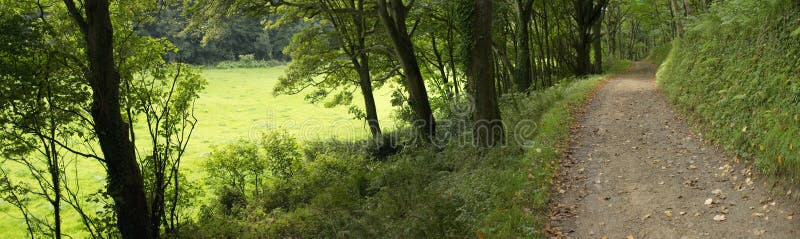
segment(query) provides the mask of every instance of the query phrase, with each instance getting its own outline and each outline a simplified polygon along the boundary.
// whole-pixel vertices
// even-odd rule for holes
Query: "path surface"
[[[644,63],[635,63],[630,71],[611,80],[599,90],[587,107],[584,118],[575,128],[567,157],[563,162],[555,188],[557,195],[551,207],[551,223],[548,230],[553,237],[576,238],[800,238],[800,226],[798,202],[787,199],[786,192],[772,192],[773,198],[765,191],[770,188],[750,168],[727,157],[715,147],[704,142],[700,136],[691,132],[687,124],[675,114],[665,97],[658,92],[654,77],[654,66]]]

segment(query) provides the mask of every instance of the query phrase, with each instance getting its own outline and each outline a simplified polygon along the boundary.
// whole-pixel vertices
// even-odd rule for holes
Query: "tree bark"
[[[517,61],[514,78],[514,82],[517,89],[519,92],[527,91],[530,87],[532,79],[531,70],[530,37],[530,24],[533,0],[518,0],[517,3],[517,40],[519,44],[518,48]]]
[[[446,63],[443,59],[442,55],[438,48],[435,34],[431,34],[431,38],[432,50],[434,54],[436,64],[435,66],[441,75],[443,84],[445,85],[444,89],[447,100],[452,100],[453,96],[452,90],[449,85],[449,77],[446,71]]]
[[[592,34],[592,30],[598,21],[601,21],[601,16],[603,9],[607,3],[607,0],[598,0],[599,2],[595,3],[595,0],[573,0],[575,12],[574,19],[576,22],[578,33],[578,39],[575,44],[575,48],[577,53],[576,65],[574,71],[575,75],[587,75],[594,72],[590,57],[591,45],[599,35]]]
[[[599,17],[595,22],[593,28],[593,41],[594,61],[595,59],[593,73],[598,74],[602,73],[603,60],[602,55],[603,57],[602,43],[601,39],[602,35],[602,23],[603,13],[601,12]]]
[[[587,75],[591,73],[590,47],[589,47],[591,35],[587,29],[589,28],[583,24],[578,26],[579,37],[578,41],[576,45],[577,59],[577,63],[575,71],[575,74],[580,76]]]
[[[471,37],[470,63],[469,75],[472,86],[475,109],[474,115],[475,121],[474,136],[476,141],[476,145],[480,147],[490,147],[503,144],[504,138],[504,130],[498,105],[494,81],[492,58],[492,0],[474,0],[473,10],[470,21],[473,27]]]
[[[436,125],[427,94],[427,92],[414,51],[414,49],[406,24],[406,19],[410,6],[405,6],[401,0],[390,0],[389,4],[386,0],[378,0],[378,13],[381,20],[388,33],[405,74],[406,83],[406,87],[409,92],[409,104],[416,115],[416,119],[413,125],[417,130],[422,140],[426,142],[430,142],[436,134]]]
[[[373,92],[371,76],[368,66],[368,61],[364,55],[360,64],[357,64],[358,68],[356,70],[359,75],[359,84],[364,100],[366,115],[366,120],[375,143],[381,144],[383,140],[382,132],[380,126]]]
[[[117,226],[123,238],[155,238],[154,231],[151,227],[147,202],[144,190],[143,178],[135,155],[134,146],[130,139],[129,126],[123,119],[121,114],[120,93],[120,76],[114,63],[113,40],[113,29],[110,17],[109,0],[86,0],[83,7],[86,15],[85,20],[72,0],[64,0],[71,15],[79,26],[85,38],[89,68],[87,73],[90,86],[93,92],[91,115],[95,123],[94,130],[97,135],[107,170],[107,191],[114,201],[114,209],[117,215]]]

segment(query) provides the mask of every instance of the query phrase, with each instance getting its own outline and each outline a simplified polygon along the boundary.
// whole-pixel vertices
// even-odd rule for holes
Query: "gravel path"
[[[547,229],[553,237],[562,238],[800,238],[800,208],[797,201],[788,199],[791,191],[766,193],[772,186],[757,176],[755,170],[727,156],[714,146],[703,141],[702,136],[692,132],[687,125],[672,109],[665,97],[661,95],[654,80],[654,67],[648,63],[635,63],[627,73],[614,77],[598,91],[585,110],[584,117],[574,129],[569,151],[558,174],[555,189],[556,196],[551,206],[551,222]]]

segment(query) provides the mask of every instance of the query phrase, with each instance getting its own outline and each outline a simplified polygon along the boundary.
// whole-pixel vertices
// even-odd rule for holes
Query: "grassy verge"
[[[800,84],[797,80],[800,75],[800,36],[798,7],[793,1],[783,0],[767,3],[740,1],[726,2],[714,5],[709,13],[701,16],[689,26],[684,38],[676,41],[670,55],[660,68],[657,77],[662,89],[675,105],[687,115],[691,122],[701,126],[706,137],[738,157],[752,160],[757,167],[768,175],[777,176],[791,185],[797,185],[800,178],[800,154],[798,150],[800,143]],[[744,12],[736,9],[752,9]]]
[[[206,206],[197,221],[183,232],[196,238],[256,237],[279,238],[321,237],[350,238],[453,238],[475,237],[506,238],[535,238],[545,236],[542,229],[547,221],[547,208],[554,171],[567,144],[575,112],[586,100],[589,94],[604,80],[606,76],[595,76],[590,78],[567,80],[554,87],[525,96],[506,96],[502,101],[502,110],[507,132],[507,146],[490,149],[478,149],[472,146],[469,133],[455,137],[441,150],[426,148],[407,148],[401,153],[380,161],[365,159],[358,142],[326,141],[307,144],[302,147],[304,158],[289,160],[299,163],[290,177],[269,177],[258,191],[250,190],[235,192],[217,190],[218,201]],[[233,145],[225,156],[229,160],[236,160],[238,145]],[[626,67],[623,61],[611,71],[618,71]],[[459,119],[439,119],[442,126],[447,122]],[[228,198],[240,198],[236,203],[229,203]]]

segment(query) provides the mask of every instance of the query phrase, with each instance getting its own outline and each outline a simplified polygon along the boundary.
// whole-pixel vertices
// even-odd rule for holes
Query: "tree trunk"
[[[470,37],[472,49],[470,51],[470,63],[469,76],[472,87],[475,108],[474,117],[475,115],[474,136],[478,147],[490,147],[503,144],[504,138],[504,130],[499,110],[495,88],[493,71],[492,56],[492,0],[474,0],[473,10],[470,19],[472,27]]]
[[[590,74],[591,72],[590,45],[590,39],[591,37],[588,31],[586,26],[579,26],[579,38],[576,46],[577,58],[577,63],[575,71],[575,74],[581,76]]]
[[[590,57],[591,45],[597,39],[599,39],[599,34],[592,34],[591,30],[597,25],[597,22],[602,20],[601,16],[603,9],[607,3],[607,0],[598,0],[599,2],[595,3],[595,0],[574,0],[574,7],[576,12],[574,18],[576,22],[578,33],[578,40],[575,45],[575,48],[577,53],[576,66],[574,70],[576,75],[587,75],[594,72]]]
[[[594,69],[593,73],[598,74],[602,73],[603,60],[602,58],[603,54],[601,36],[602,38],[602,19],[603,15],[602,12],[596,21],[593,27],[593,41],[594,61],[595,59],[594,65]]]
[[[147,202],[144,190],[143,178],[135,155],[134,146],[131,141],[128,128],[131,127],[122,119],[120,100],[120,76],[114,64],[113,43],[113,30],[110,17],[108,0],[86,0],[83,7],[87,17],[84,19],[72,0],[64,0],[72,16],[78,24],[85,38],[89,63],[88,78],[93,94],[93,100],[91,114],[95,124],[94,129],[104,156],[107,172],[107,191],[114,201],[114,209],[117,215],[117,226],[123,238],[155,238],[149,219]]]
[[[47,151],[49,151],[48,169],[51,177],[52,186],[54,191],[54,196],[51,202],[54,212],[54,239],[62,239],[62,221],[60,209],[61,205],[62,195],[60,180],[60,156],[56,146],[56,142],[55,140],[57,136],[55,119],[50,115],[50,121],[49,140],[45,139],[45,142],[49,143]],[[48,103],[52,104],[50,97],[51,93],[48,88]]]
[[[453,96],[453,93],[449,85],[449,77],[446,71],[446,63],[443,59],[442,55],[438,48],[435,34],[431,34],[431,40],[432,48],[434,55],[436,63],[436,67],[440,75],[441,75],[444,86],[445,95],[447,100],[452,100]]]
[[[431,142],[436,133],[436,125],[427,94],[427,92],[414,51],[413,45],[406,25],[406,19],[410,6],[406,7],[401,0],[392,0],[387,5],[387,0],[378,0],[378,11],[380,19],[387,31],[403,69],[406,80],[406,87],[409,92],[409,103],[416,116],[416,120],[412,123],[419,133],[419,136],[426,142]]]
[[[530,87],[532,79],[531,72],[530,38],[530,23],[533,0],[517,0],[517,29],[518,27],[517,36],[517,40],[519,44],[517,58],[514,80],[515,85],[518,91],[522,92],[527,91]]]
[[[359,84],[364,100],[366,115],[366,120],[375,143],[381,144],[383,140],[382,132],[380,126],[376,108],[372,85],[371,81],[371,77],[368,66],[364,66],[369,63],[367,63],[366,59],[362,58],[361,67],[356,69],[359,75]]]

